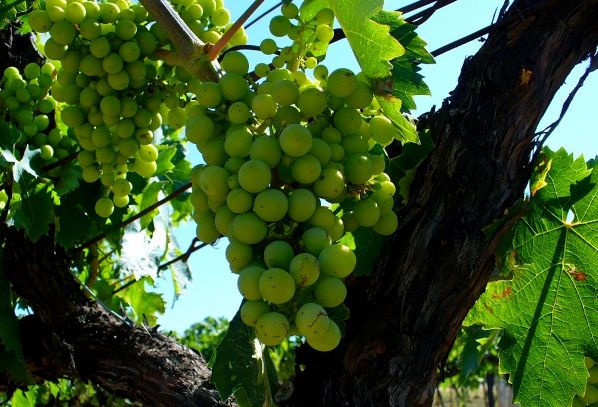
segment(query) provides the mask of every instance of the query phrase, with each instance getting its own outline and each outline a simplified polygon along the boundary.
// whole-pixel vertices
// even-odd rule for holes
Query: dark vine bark
[[[45,237],[34,244],[15,229],[8,229],[4,252],[4,269],[16,292],[25,299],[35,312],[34,316],[22,319],[20,326],[28,368],[37,379],[54,379],[64,376],[89,380],[114,394],[154,406],[231,406],[233,402],[222,402],[215,388],[209,383],[210,373],[202,356],[183,346],[153,329],[137,326],[109,312],[97,303],[84,295],[80,285],[70,271],[69,259],[64,251],[54,245],[52,240]]]
[[[598,0],[553,1],[516,0],[503,18],[517,21],[494,32],[476,55],[465,62],[457,88],[439,110],[422,118],[421,125],[430,129],[436,147],[419,170],[411,188],[412,200],[400,214],[400,228],[384,250],[374,273],[368,278],[361,278],[350,292],[348,304],[352,312],[346,337],[338,349],[324,356],[305,350],[299,361],[307,366],[295,379],[295,391],[286,406],[381,406],[424,407],[432,404],[437,376],[467,312],[484,289],[495,266],[493,249],[496,242],[486,239],[482,231],[523,195],[530,171],[530,155],[535,147],[534,131],[554,95],[574,66],[595,50],[598,43]],[[524,10],[546,3],[540,12],[523,19]]]
[[[438,373],[466,313],[483,290],[494,267],[493,240],[486,239],[481,231],[522,196],[530,172],[529,158],[534,146],[534,130],[553,96],[573,67],[595,49],[598,43],[598,0],[543,0],[546,5],[539,13],[517,20],[539,1],[516,0],[503,18],[513,18],[517,21],[492,33],[479,53],[465,63],[457,88],[439,110],[422,118],[421,127],[429,128],[437,147],[418,171],[412,186],[412,200],[402,212],[400,229],[385,248],[371,277],[352,280],[348,304],[352,311],[346,338],[338,349],[326,355],[300,348],[297,361],[306,367],[294,380],[295,390],[284,406],[431,406]],[[47,238],[33,244],[13,230],[5,243],[5,269],[16,291],[29,302],[36,315],[21,321],[26,336],[25,349],[30,367],[39,379],[66,376],[86,378],[117,394],[157,406],[224,406],[208,382],[209,373],[201,357],[161,334],[127,324],[85,296],[70,272],[65,254]]]

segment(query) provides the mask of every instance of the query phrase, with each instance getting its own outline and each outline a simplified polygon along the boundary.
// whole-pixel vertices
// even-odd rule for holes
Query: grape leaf
[[[317,13],[322,9],[327,7],[327,0],[305,0],[301,3],[300,10],[300,15],[302,23],[307,23],[316,17]]]
[[[136,199],[141,210],[143,210],[147,208],[158,201],[158,196],[160,192],[166,183],[159,181],[154,181],[145,188],[140,196],[136,197]],[[144,229],[151,223],[157,212],[157,209],[145,215],[140,219],[142,231]]]
[[[24,229],[29,238],[34,242],[42,236],[48,233],[49,229],[49,225],[53,220],[54,201],[51,188],[45,184],[34,184],[34,181],[30,181],[23,179],[19,184],[21,187],[21,200],[14,212],[14,223],[17,228]]]
[[[389,35],[389,26],[380,24],[370,19],[381,10],[384,4],[383,0],[368,1],[354,0],[328,0],[328,5],[333,11],[357,59],[364,74],[370,78],[386,78],[391,76],[391,65],[389,61],[404,54],[406,49]]]
[[[162,297],[162,295],[155,292],[146,291],[146,284],[149,280],[147,278],[143,278],[126,288],[114,294],[116,296],[123,299],[131,307],[133,320],[139,323],[148,323],[153,326],[157,321],[157,313],[163,314],[165,310],[165,303]]]
[[[17,13],[25,11],[27,8],[27,2],[24,0],[0,0],[0,29],[5,27],[17,19]]]
[[[39,149],[30,150],[28,145],[27,145],[20,160],[16,158],[14,154],[9,150],[6,149],[0,150],[0,157],[5,161],[13,164],[12,173],[13,171],[13,178],[15,182],[19,182],[25,171],[34,177],[37,177],[37,173],[32,168],[30,163],[33,158],[39,154],[40,154],[41,150]]]
[[[210,361],[210,366],[212,370],[211,382],[215,385],[223,400],[234,394],[244,400],[246,404],[253,407],[270,406],[274,405],[272,398],[268,372],[268,365],[265,358],[265,349],[256,339],[252,328],[244,324],[240,317],[239,311],[231,321],[225,335],[215,351]]]
[[[0,133],[2,136],[0,139],[0,149],[13,149],[16,144],[17,144],[26,137],[23,132],[9,122],[3,121],[0,124]]]
[[[177,146],[160,146],[159,153],[158,157],[156,161],[157,167],[156,171],[154,175],[159,176],[163,175],[176,167],[172,162],[174,157],[177,152]]]
[[[488,328],[501,328],[505,331],[499,343],[500,371],[509,373],[516,401],[525,407],[560,407],[570,405],[575,394],[583,394],[588,373],[584,365],[584,355],[598,361],[598,204],[598,171],[589,169],[582,158],[574,159],[562,149],[555,153],[545,148],[540,164],[536,169],[535,178],[548,167],[544,186],[539,186],[529,203],[527,212],[513,228],[509,236],[511,244],[502,263],[512,275],[512,280],[490,283],[468,317],[467,323],[482,323]]]

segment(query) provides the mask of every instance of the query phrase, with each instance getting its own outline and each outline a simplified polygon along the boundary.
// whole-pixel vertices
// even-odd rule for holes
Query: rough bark
[[[232,402],[222,402],[217,392],[209,382],[210,372],[202,356],[154,330],[138,326],[115,315],[84,295],[81,286],[71,273],[67,255],[46,236],[35,243],[25,238],[22,233],[9,228],[4,253],[4,269],[16,292],[25,299],[35,312],[34,316],[23,319],[20,325],[27,365],[37,379],[54,379],[64,376],[89,380],[115,394],[155,406],[230,406]]]
[[[402,212],[400,230],[387,245],[372,276],[354,281],[348,302],[352,312],[346,337],[338,349],[325,355],[302,349],[297,358],[307,368],[296,377],[294,391],[286,406],[431,406],[437,373],[468,310],[482,292],[494,267],[493,242],[486,239],[481,231],[522,195],[528,178],[530,153],[534,145],[533,133],[550,100],[575,65],[598,45],[598,0],[545,0],[546,6],[541,12],[502,27],[490,36],[479,54],[466,62],[457,88],[438,112],[432,113],[421,122],[430,129],[437,147],[419,169],[412,187],[412,200]],[[89,379],[116,393],[153,405],[176,406],[224,405],[207,382],[209,373],[202,358],[159,333],[127,324],[85,296],[71,274],[65,255],[46,238],[33,245],[16,232],[9,237],[5,252],[6,269],[16,291],[29,302],[37,317],[27,320],[26,332],[38,332],[24,348],[38,377],[74,376]],[[540,2],[531,0],[516,0],[505,18],[512,18]]]
[[[352,312],[346,337],[338,349],[325,356],[306,350],[299,361],[307,367],[296,376],[294,394],[286,406],[428,406],[432,404],[437,375],[467,312],[483,291],[494,268],[493,241],[485,238],[482,230],[522,196],[529,176],[531,153],[534,147],[534,132],[549,103],[573,67],[598,46],[598,1],[544,1],[520,0],[515,2],[503,18],[516,21],[491,34],[481,50],[465,63],[456,89],[440,109],[423,120],[421,124],[430,128],[436,147],[419,171],[411,187],[412,200],[400,214],[400,228],[385,249],[373,274],[352,287],[348,304]],[[542,10],[524,19],[516,18],[540,3],[547,3]]]

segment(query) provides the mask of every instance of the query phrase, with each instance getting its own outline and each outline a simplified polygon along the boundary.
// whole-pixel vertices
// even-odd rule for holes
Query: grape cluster
[[[329,310],[342,305],[348,292],[343,280],[352,273],[356,265],[356,255],[342,239],[346,232],[369,226],[378,234],[389,235],[396,230],[398,221],[393,209],[395,186],[384,172],[386,162],[382,147],[398,136],[398,131],[389,120],[381,116],[367,80],[347,69],[338,69],[329,74],[324,66],[318,66],[319,78],[312,82],[304,72],[277,68],[264,73],[262,82],[255,83],[247,79],[249,63],[243,54],[233,51],[225,54],[221,64],[225,73],[217,83],[199,83],[194,90],[196,97],[186,123],[186,137],[199,148],[206,165],[196,166],[192,172],[192,201],[199,240],[211,244],[224,235],[230,240],[225,254],[232,271],[238,274],[238,287],[245,300],[241,308],[241,318],[246,324],[255,328],[258,339],[266,345],[276,345],[290,335],[303,335],[311,347],[320,351],[330,351],[338,345],[342,334],[338,323],[329,316]]]
[[[188,85],[191,75],[182,67],[173,67],[152,58],[158,50],[172,48],[164,29],[152,20],[142,5],[120,0],[110,2],[49,0],[44,7],[29,13],[29,23],[34,31],[50,34],[44,46],[44,54],[58,66],[56,78],[49,89],[52,95],[60,104],[58,109],[62,122],[69,127],[81,146],[78,161],[82,168],[82,179],[91,183],[99,180],[106,188],[105,196],[98,199],[95,208],[97,215],[109,218],[115,207],[127,207],[132,186],[126,175],[132,171],[145,178],[152,176],[157,170],[158,149],[153,143],[156,131],[165,123],[177,129],[185,123]],[[196,34],[206,41],[216,40],[226,28],[230,18],[221,1],[209,0],[177,1],[175,6]],[[241,44],[244,39],[242,35],[235,40]]]
[[[67,157],[74,148],[72,139],[65,137],[61,130],[54,126],[54,111],[57,103],[52,96],[48,94],[55,70],[54,65],[48,62],[41,66],[35,63],[26,65],[22,74],[16,67],[8,67],[4,72],[0,84],[0,108],[5,114],[4,120],[13,124],[20,129],[26,137],[17,142],[17,151],[29,144],[40,149],[40,157],[48,163]]]

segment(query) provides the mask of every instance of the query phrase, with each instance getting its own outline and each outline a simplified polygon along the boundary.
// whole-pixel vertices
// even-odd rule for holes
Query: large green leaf
[[[561,407],[570,405],[575,394],[583,394],[588,373],[584,365],[584,355],[598,361],[598,171],[589,169],[582,158],[574,159],[562,149],[555,153],[545,149],[533,179],[544,173],[544,182],[534,190],[526,212],[510,233],[511,244],[502,263],[513,279],[491,283],[468,317],[468,323],[481,323],[490,328],[501,328],[505,330],[499,344],[500,370],[509,373],[516,401],[524,407]]]
[[[29,181],[23,178],[19,184],[21,187],[21,200],[15,211],[13,217],[15,226],[24,230],[29,238],[34,242],[42,236],[48,233],[49,227],[53,220],[53,213],[54,201],[51,189],[49,185],[36,183],[35,181]]]
[[[392,65],[390,61],[404,54],[405,48],[389,34],[389,26],[378,23],[370,19],[383,9],[383,0],[364,1],[360,0],[328,0],[328,5],[333,11],[365,75],[370,78],[386,78],[391,76]]]
[[[211,380],[215,385],[222,398],[226,399],[233,394],[241,404],[253,407],[264,407],[273,406],[268,369],[271,365],[267,363],[265,348],[256,339],[252,328],[244,324],[240,317],[239,311],[230,322],[227,332],[217,348],[210,362],[212,369]]]

